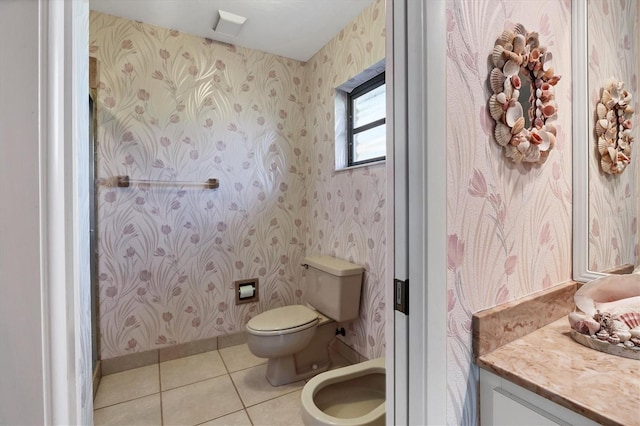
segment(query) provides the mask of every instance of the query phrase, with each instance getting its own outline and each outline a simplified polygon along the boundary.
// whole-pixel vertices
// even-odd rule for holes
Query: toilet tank
[[[325,315],[339,322],[357,318],[359,314],[360,298],[363,276],[363,267],[334,257],[320,255],[305,257],[304,265],[308,266],[304,288],[307,301],[316,309]]]

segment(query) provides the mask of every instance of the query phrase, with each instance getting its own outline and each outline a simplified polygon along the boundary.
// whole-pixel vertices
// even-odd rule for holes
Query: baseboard
[[[246,332],[242,332],[193,341],[169,346],[158,349],[133,353],[116,357],[101,360],[101,375],[107,375],[112,374],[162,362],[168,361],[219,349],[242,344],[247,342]]]
[[[339,355],[347,360],[351,364],[355,364],[366,361],[369,359],[362,355],[339,338],[334,338],[331,342],[329,346],[331,350],[335,352]]]
[[[102,367],[101,360],[97,360],[97,362],[93,372],[93,398],[95,398],[102,376]]]

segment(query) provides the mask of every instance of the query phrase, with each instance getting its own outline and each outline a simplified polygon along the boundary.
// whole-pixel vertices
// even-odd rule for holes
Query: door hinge
[[[404,280],[394,279],[394,298],[395,310],[403,313],[407,315],[409,314],[409,280]]]

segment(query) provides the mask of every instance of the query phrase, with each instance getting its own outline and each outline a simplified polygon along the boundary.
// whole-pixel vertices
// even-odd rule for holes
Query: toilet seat
[[[299,332],[316,326],[319,321],[318,313],[302,305],[291,305],[283,307],[277,308],[266,311],[256,316],[249,321],[246,326],[249,333],[262,336],[281,335]]]

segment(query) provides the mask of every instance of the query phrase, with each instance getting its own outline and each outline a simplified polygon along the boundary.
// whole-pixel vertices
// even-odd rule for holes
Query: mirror
[[[519,74],[520,80],[525,83],[522,84],[520,90],[519,99],[525,112],[523,115],[524,119],[524,128],[530,128],[532,124],[530,116],[531,116],[530,111],[532,111],[532,103],[536,101],[532,98],[532,94],[531,87],[533,83],[530,79],[528,75],[520,68]]]
[[[638,262],[638,184],[640,168],[637,150],[632,153],[630,162],[623,173],[612,175],[602,171],[595,127],[597,117],[596,106],[612,80],[622,81],[633,97],[633,107],[637,112],[638,68],[638,34],[637,19],[639,10],[635,1],[608,2],[586,0],[572,3],[574,48],[573,55],[573,127],[574,138],[573,153],[573,200],[574,224],[573,235],[574,251],[573,256],[574,280],[587,281],[601,276],[605,273],[629,273]],[[637,140],[637,130],[633,129],[633,137]]]
[[[489,77],[490,86],[493,92],[489,100],[489,111],[496,124],[494,131],[495,141],[504,148],[504,155],[515,163],[529,163],[540,164],[544,163],[555,144],[556,129],[554,123],[557,117],[557,105],[554,98],[554,87],[561,78],[553,72],[553,53],[540,43],[538,33],[529,31],[521,24],[516,24],[513,29],[505,29],[496,41],[491,57],[494,66]]]

